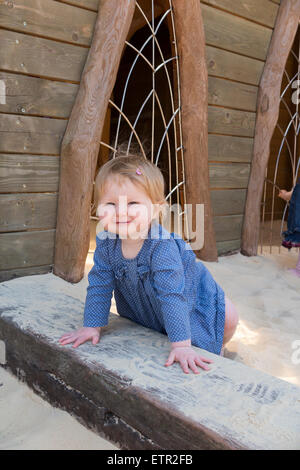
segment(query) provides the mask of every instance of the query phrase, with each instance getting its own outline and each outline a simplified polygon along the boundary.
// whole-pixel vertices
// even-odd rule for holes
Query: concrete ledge
[[[233,361],[196,349],[214,360],[210,372],[201,371],[199,375],[183,373],[178,363],[168,368],[163,366],[169,351],[168,337],[112,314],[98,345],[87,343],[74,350],[71,346],[60,346],[57,340],[63,333],[81,326],[86,284],[71,285],[50,273],[11,280],[0,284],[0,338],[5,344],[5,361],[2,347],[2,365],[9,369],[39,394],[54,405],[67,411],[88,427],[117,444],[120,448],[133,450],[144,449],[190,450],[197,449],[300,449],[300,391],[298,387]]]

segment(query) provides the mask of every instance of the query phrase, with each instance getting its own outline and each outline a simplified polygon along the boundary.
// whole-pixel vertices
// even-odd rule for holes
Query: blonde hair
[[[153,204],[158,204],[162,206],[159,212],[159,220],[161,221],[165,210],[168,203],[165,198],[165,183],[163,175],[161,171],[156,165],[146,158],[135,153],[126,154],[119,151],[116,153],[116,157],[111,159],[101,166],[95,180],[94,193],[94,200],[97,208],[103,194],[105,186],[110,178],[127,178],[135,185],[142,189],[149,198]],[[136,169],[140,170],[141,174],[137,174]]]

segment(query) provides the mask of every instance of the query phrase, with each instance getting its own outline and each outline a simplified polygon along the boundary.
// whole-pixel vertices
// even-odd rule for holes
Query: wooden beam
[[[217,47],[206,45],[206,62],[209,76],[221,77],[248,84],[256,85],[258,86],[264,65],[263,61],[245,56],[221,49]]]
[[[226,50],[253,58],[262,60],[266,59],[269,44],[272,33],[272,29],[253,22],[236,15],[205,4],[201,2],[201,7],[204,24],[205,35],[207,44]],[[232,5],[243,2],[231,1]],[[186,7],[186,2],[182,2]]]
[[[196,204],[204,204],[204,245],[202,249],[194,252],[199,258],[208,261],[217,261],[217,250],[213,225],[209,189],[208,148],[208,79],[205,54],[205,38],[202,18],[200,0],[189,0],[189,8],[186,8],[186,3],[181,0],[173,0],[174,15],[177,38],[179,58],[181,89],[182,117],[182,125],[184,152],[185,179],[187,199],[187,203],[192,205],[193,231],[198,228],[195,223],[196,219]]]
[[[72,108],[79,86],[75,84],[29,76],[13,73],[9,73],[0,71],[0,81],[5,89],[5,93],[0,102],[0,113],[19,114],[23,116],[34,115],[38,115],[43,117],[60,118],[68,118],[71,112]]]
[[[260,209],[264,179],[269,157],[271,139],[278,119],[279,111],[281,84],[286,62],[298,28],[300,13],[300,0],[283,0],[279,8],[273,35],[270,44],[267,58],[259,87],[254,143],[254,151],[246,204],[245,214],[242,237],[242,245],[241,250],[242,254],[249,256],[256,255],[258,245],[260,221]]]
[[[250,163],[252,158],[253,150],[253,138],[238,137],[229,135],[209,134],[208,137],[208,145],[209,161],[237,162],[246,162]]]
[[[56,156],[19,154],[8,154],[0,153],[0,193],[20,193],[57,192],[59,185],[59,158]]]
[[[241,238],[242,223],[243,219],[243,214],[238,214],[236,215],[226,215],[216,216],[213,218],[217,242],[227,241],[239,239]]]
[[[55,229],[56,223],[56,217],[57,195],[56,193],[49,194],[49,193],[20,193],[15,194],[2,194],[0,198],[0,233],[5,232],[11,232],[35,230]]]
[[[0,233],[0,270],[6,270],[49,265],[53,264],[53,255],[55,236],[55,229],[49,229],[47,230],[37,230],[22,232]]]
[[[0,57],[1,69],[7,72],[16,72],[44,78],[58,79],[66,81],[79,82],[83,68],[90,49],[76,45],[21,33],[4,29],[0,29]]]
[[[217,242],[218,255],[220,256],[221,255],[233,254],[233,252],[239,252],[240,250],[241,242],[240,238],[236,240],[230,240]]]
[[[268,0],[245,0],[241,1],[223,0],[204,0],[204,4],[205,3],[214,7],[220,8],[228,12],[246,19],[252,20],[257,23],[273,28],[275,23],[276,15],[278,10],[278,6],[272,3]]]
[[[208,132],[211,133],[221,134],[235,136],[254,137],[255,129],[255,122],[256,114],[255,112],[245,111],[239,110],[216,106],[208,105]]]
[[[7,270],[0,270],[0,282],[2,282],[14,279],[20,277],[37,275],[44,274],[52,272],[52,265],[50,264],[51,265],[39,266],[33,266],[26,268],[15,268]]]
[[[239,188],[247,188],[248,182],[249,181],[250,165],[249,163],[241,163],[220,162],[216,163],[209,163],[210,189],[221,188],[226,188],[230,189]]]
[[[92,196],[93,182],[104,121],[109,100],[116,78],[123,48],[132,20],[135,8],[135,1],[101,0],[99,6],[91,47],[82,75],[79,89],[62,143],[58,211],[56,236],[54,273],[66,280],[72,282],[79,282],[84,274],[84,268],[89,245],[90,208]]]
[[[74,6],[51,0],[18,0],[14,2],[9,2],[1,0],[0,3],[0,27],[5,28],[27,34],[42,36],[48,38],[85,46],[89,46],[91,41],[94,25],[97,13],[86,10],[80,9]]]
[[[25,116],[21,115],[0,113],[0,152],[7,153],[25,153],[32,154],[59,155],[60,147],[67,125],[66,119],[56,119],[43,117]]]

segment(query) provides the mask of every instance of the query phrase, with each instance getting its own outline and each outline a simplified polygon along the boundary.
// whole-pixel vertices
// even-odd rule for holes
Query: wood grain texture
[[[196,0],[190,0],[188,10],[182,0],[173,0],[174,14],[178,48],[181,89],[182,117],[182,129],[184,152],[184,160],[187,203],[192,204],[193,212],[193,231],[196,227],[195,221],[196,217],[196,204],[204,204],[204,247],[195,253],[200,259],[211,261],[217,261],[217,252],[212,220],[212,213],[209,192],[208,147],[208,121],[207,114],[208,92],[208,80],[205,55],[205,39],[200,2]]]
[[[20,277],[37,275],[44,274],[52,272],[52,265],[47,265],[43,266],[36,266],[25,268],[15,268],[11,270],[0,270],[0,282],[2,282],[14,279]]]
[[[219,256],[231,254],[235,252],[239,252],[240,250],[241,244],[241,240],[240,238],[236,240],[222,241],[217,243],[218,254]]]
[[[57,194],[42,194],[31,193],[27,194],[5,194],[0,196],[0,232],[12,232],[36,229],[44,230],[45,229],[55,229],[56,225]]]
[[[50,265],[53,263],[53,259],[55,235],[55,230],[45,230],[43,231],[33,231],[23,232],[1,233],[0,236],[0,270],[5,270],[23,267]]]
[[[71,114],[61,148],[61,161],[57,225],[56,236],[54,273],[59,276],[71,282],[77,282],[81,280],[84,274],[84,268],[89,245],[89,222],[94,178],[101,136],[109,100],[116,78],[123,48],[132,20],[135,8],[135,0],[130,0],[121,3],[116,0],[103,0],[100,5],[91,46],[83,72],[79,89]]]
[[[17,72],[48,78],[79,82],[84,65],[88,52],[88,48],[42,38],[12,31],[0,29],[0,41],[1,45],[0,52],[0,58],[1,68],[8,72]]]
[[[210,193],[211,200],[213,211],[214,216],[225,215],[236,215],[243,214],[245,205],[246,197],[246,189],[228,189],[224,190],[211,190]]]
[[[273,29],[278,9],[277,5],[273,4],[268,0],[202,0],[202,3],[218,7],[221,9],[245,18],[256,22],[269,27]]]
[[[227,79],[212,77],[208,77],[208,105],[217,105],[242,110],[251,111],[256,112],[256,106],[258,87],[251,85],[234,82]]]
[[[286,62],[298,27],[300,15],[300,0],[283,0],[278,11],[274,32],[269,48],[268,55],[259,88],[256,124],[255,128],[254,151],[246,204],[242,240],[242,253],[248,256],[257,255],[257,250],[259,237],[260,217],[260,207],[262,196],[265,171],[268,163],[270,146],[271,139],[278,119],[281,87],[282,79]]]
[[[70,4],[79,7],[83,9],[84,8],[92,10],[96,12],[98,11],[99,2],[101,6],[101,1],[104,1],[102,0],[55,0],[58,2],[65,4]]]
[[[103,330],[99,344],[93,345],[89,342],[75,349],[70,345],[62,347],[57,343],[62,334],[81,326],[85,294],[84,289],[64,282],[56,276],[50,275],[8,282],[0,286],[1,303],[0,316],[0,339],[6,343],[7,368],[20,376],[45,399],[73,414],[90,428],[115,441],[123,449],[133,450],[154,448],[173,450],[236,449],[268,450],[277,449],[299,449],[300,418],[299,387],[243,364],[239,361],[227,359],[193,346],[195,353],[203,355],[213,361],[210,371],[199,370],[199,374],[184,375],[179,363],[173,364],[171,368],[164,367],[164,361],[170,349],[170,344],[167,336],[114,314],[110,315],[109,324]]]
[[[47,154],[59,155],[61,142],[68,122],[65,120],[40,117],[22,116],[6,114],[0,114],[0,152]]]
[[[208,149],[209,161],[218,161],[241,162],[251,162],[252,158],[253,146],[253,138],[249,138],[239,137],[227,135],[222,135],[208,134]]]
[[[0,154],[0,193],[57,192],[59,185],[59,158],[56,156],[19,154]]]
[[[231,240],[241,239],[241,234],[243,218],[243,214],[238,214],[240,215],[216,216],[213,219],[213,220],[216,237],[217,242],[226,241],[233,241]]]
[[[211,6],[201,3],[204,24],[206,43],[211,46],[216,46],[226,50],[261,60],[265,60],[272,32],[271,29],[231,14],[231,13],[216,9]]]
[[[249,179],[250,171],[250,164],[244,163],[209,163],[209,167],[210,185],[211,188],[247,188]]]
[[[25,115],[38,115],[46,117],[63,118],[68,118],[70,114],[78,89],[78,85],[74,84],[50,80],[12,73],[0,72],[0,79],[5,85],[5,94],[0,103],[0,112]]]
[[[42,36],[51,39],[58,40],[81,45],[89,46],[91,41],[94,25],[96,18],[96,13],[88,10],[80,9],[71,5],[51,0],[15,0],[11,3],[6,0],[0,0],[0,27],[5,28],[23,33]]]
[[[208,108],[208,132],[213,133],[217,133],[237,136],[254,137],[256,113],[252,112],[236,110],[227,108],[215,107],[210,105]]]
[[[259,60],[248,57],[208,45],[206,45],[206,61],[209,76],[215,76],[235,80],[237,81],[254,85],[258,85],[263,70],[264,62]]]

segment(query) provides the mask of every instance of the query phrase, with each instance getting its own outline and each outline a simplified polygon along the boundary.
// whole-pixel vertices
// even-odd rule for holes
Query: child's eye
[[[133,201],[128,204],[140,204],[137,202]]]

